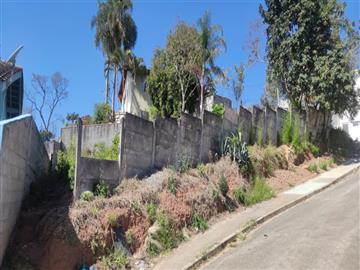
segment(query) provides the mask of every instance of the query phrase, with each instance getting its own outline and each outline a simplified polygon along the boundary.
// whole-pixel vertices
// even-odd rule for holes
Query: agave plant
[[[221,145],[221,152],[223,156],[228,156],[239,165],[239,168],[244,169],[246,172],[250,167],[250,160],[246,142],[242,142],[242,135],[239,131],[237,135],[233,134],[230,136],[226,137],[223,141]]]

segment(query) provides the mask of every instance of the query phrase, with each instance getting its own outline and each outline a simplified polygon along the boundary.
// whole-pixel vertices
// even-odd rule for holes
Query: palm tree
[[[209,90],[213,83],[214,76],[216,77],[225,78],[225,75],[221,68],[215,65],[215,58],[221,54],[226,48],[226,44],[223,36],[223,32],[221,26],[217,25],[211,25],[211,19],[210,14],[207,10],[202,17],[198,20],[199,34],[199,40],[201,48],[201,65],[200,70],[198,76],[200,84],[200,111],[201,117],[203,117],[204,107],[204,96],[205,92]]]
[[[132,0],[107,0],[109,1],[99,3],[97,15],[92,19],[92,27],[96,27],[95,43],[98,48],[102,45],[103,52],[107,59],[106,62],[111,64],[113,71],[113,90],[117,88],[117,72],[121,71],[122,77],[122,81],[126,79],[126,71],[124,63],[126,63],[127,52],[132,49],[135,45],[137,37],[137,29],[134,21],[131,16],[132,6]],[[106,76],[105,99],[108,100],[108,84],[109,76]],[[125,82],[120,85],[118,96],[123,89]],[[113,97],[112,103],[114,103],[114,99]],[[113,110],[114,108],[114,104],[112,104]]]

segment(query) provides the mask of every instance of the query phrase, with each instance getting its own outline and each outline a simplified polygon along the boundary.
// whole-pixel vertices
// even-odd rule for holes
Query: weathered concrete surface
[[[176,153],[178,145],[177,146],[178,134],[178,123],[175,119],[167,118],[159,118],[154,121],[155,130],[154,167],[157,168],[161,168],[167,165],[173,165],[176,160]]]
[[[16,222],[17,216],[20,209],[23,197],[28,190],[30,184],[39,176],[47,171],[49,164],[48,155],[35,123],[30,115],[25,115],[0,122],[0,265],[9,239],[13,228]]]
[[[154,139],[154,130],[153,123],[139,117],[126,113],[120,120],[121,129],[120,136],[119,157],[121,178],[138,176],[140,177],[149,173],[153,168],[153,164],[154,155],[153,157]]]
[[[260,108],[256,106],[252,106],[252,133],[251,138],[253,143],[263,144],[265,141],[265,136],[266,132],[265,125],[265,111]]]
[[[247,109],[241,106],[240,106],[239,110],[238,127],[239,130],[242,134],[242,139],[247,143],[251,142],[250,141],[252,126],[252,113]]]
[[[117,123],[110,123],[106,124],[98,124],[84,125],[82,135],[82,147],[84,151],[89,150],[93,150],[95,144],[104,143],[107,147],[111,146],[114,138],[120,131],[120,125]],[[65,148],[69,147],[73,142],[74,146],[77,138],[77,132],[76,125],[71,125],[61,129],[61,141]]]
[[[200,162],[200,150],[202,129],[201,120],[188,114],[182,113],[180,120],[180,130],[177,143],[179,147],[177,151],[177,159],[186,159],[191,163],[189,164],[195,165]]]
[[[340,166],[336,168],[308,181],[303,184],[296,187],[307,191],[302,193],[288,191],[280,194],[274,199],[257,204],[243,211],[237,212],[228,216],[212,226],[208,230],[193,237],[188,241],[182,244],[165,257],[161,258],[153,269],[192,269],[200,264],[203,260],[209,256],[213,256],[219,252],[230,242],[237,239],[238,234],[248,227],[251,222],[259,223],[263,222],[314,195],[329,186],[339,181],[347,174],[355,174],[359,181],[360,163],[352,163],[352,164]],[[228,269],[225,267],[219,267],[216,269]],[[241,266],[244,259],[237,264]],[[315,186],[314,183],[320,183]]]
[[[206,111],[204,113],[204,117],[202,129],[202,145],[201,162],[206,162],[214,160],[216,154],[220,152],[220,145],[222,134],[222,119],[216,115],[210,112]]]
[[[230,248],[202,269],[305,269],[360,269],[360,211],[359,196],[360,170],[356,173],[349,176],[347,180],[322,193],[306,202],[286,212],[262,226],[251,234],[248,239],[234,248]],[[296,189],[291,194],[302,194],[307,190]]]
[[[265,109],[265,129],[266,135],[265,133],[266,140],[264,141],[268,144],[273,145],[277,145],[276,123],[277,121],[276,111],[275,111],[271,108],[267,106]]]

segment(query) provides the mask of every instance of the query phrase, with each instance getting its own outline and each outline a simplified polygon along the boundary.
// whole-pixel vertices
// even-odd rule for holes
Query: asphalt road
[[[206,264],[202,269],[312,269],[322,269],[326,270],[341,269],[349,269],[360,270],[360,191],[360,171],[358,171],[341,182],[287,211],[264,224],[247,236],[246,240],[240,242],[234,247],[230,247]]]

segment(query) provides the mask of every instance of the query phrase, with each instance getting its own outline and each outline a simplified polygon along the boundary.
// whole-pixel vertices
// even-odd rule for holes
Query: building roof
[[[22,68],[17,66],[15,66],[11,63],[5,62],[0,60],[0,79],[1,81],[5,81],[9,79],[12,75],[20,71],[22,71]]]

